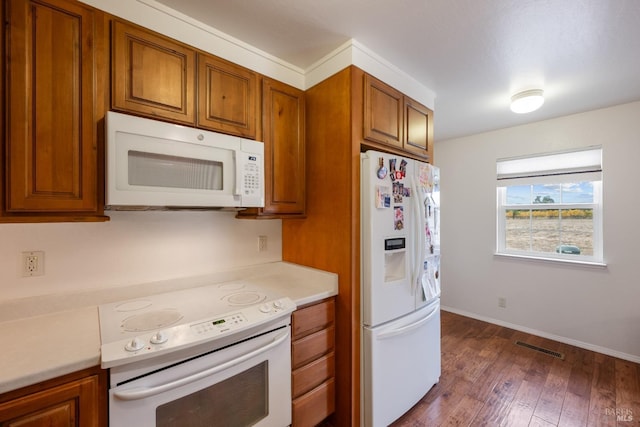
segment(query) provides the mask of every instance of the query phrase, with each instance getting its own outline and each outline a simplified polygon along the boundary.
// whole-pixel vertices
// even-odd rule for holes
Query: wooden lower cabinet
[[[292,401],[293,427],[314,427],[335,412],[335,298],[330,298],[317,303],[304,306],[293,313],[292,326],[293,331],[292,350]]]
[[[52,380],[0,395],[0,426],[4,427],[57,426],[106,427],[107,423],[107,394],[106,372],[97,367],[91,369]]]

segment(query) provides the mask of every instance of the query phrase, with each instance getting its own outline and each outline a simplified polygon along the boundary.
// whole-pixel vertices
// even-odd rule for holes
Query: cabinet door
[[[404,149],[419,155],[428,157],[428,161],[432,163],[433,143],[433,112],[429,109],[411,98],[404,96],[405,122],[405,133]]]
[[[75,1],[55,0],[11,0],[6,2],[7,79],[6,104],[8,111],[5,138],[6,149],[5,198],[5,213],[14,214],[37,213],[58,214],[64,212],[76,214],[98,211],[98,153],[94,105],[94,73],[96,69],[95,11]]]
[[[269,214],[304,214],[305,204],[305,150],[304,123],[305,117],[304,92],[280,82],[264,77],[263,82],[263,134],[265,146],[265,205],[263,212]]]
[[[27,426],[80,426],[96,427],[100,426],[99,389],[100,382],[97,375],[85,378],[67,383],[5,402],[0,404],[0,425],[20,427]]]
[[[112,109],[191,125],[195,125],[195,50],[172,40],[147,30],[114,20],[112,34]]]
[[[254,72],[239,66],[207,54],[198,53],[198,93],[197,126],[236,135],[252,139],[256,139],[257,119],[258,75]]]
[[[364,122],[363,137],[368,140],[393,146],[397,148],[402,148],[403,144],[403,94],[375,78],[365,73],[364,80]]]

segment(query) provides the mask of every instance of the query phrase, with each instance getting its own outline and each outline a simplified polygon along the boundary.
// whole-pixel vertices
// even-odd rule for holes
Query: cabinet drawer
[[[294,312],[292,316],[292,331],[294,340],[305,336],[319,330],[323,329],[332,324],[333,324],[335,316],[335,304],[334,299],[330,299],[323,302],[300,309]]]
[[[335,329],[332,325],[330,328],[320,331],[296,341],[292,342],[292,369],[296,369],[316,359],[321,356],[326,354],[333,350],[335,339]]]
[[[310,392],[293,401],[293,422],[292,426],[297,427],[310,427],[315,426],[335,411],[335,383],[333,377],[329,380]]]
[[[334,376],[335,370],[335,360],[334,353],[332,352],[308,364],[301,367],[293,372],[292,377],[292,396],[296,398],[318,386],[330,378]]]

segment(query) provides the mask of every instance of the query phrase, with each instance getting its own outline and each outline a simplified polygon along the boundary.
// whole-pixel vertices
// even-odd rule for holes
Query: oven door
[[[279,329],[205,355],[193,358],[120,384],[113,384],[109,392],[109,402],[110,426],[134,425],[144,427],[187,426],[194,427],[231,426],[270,426],[279,427],[291,425],[291,371],[290,326]]]

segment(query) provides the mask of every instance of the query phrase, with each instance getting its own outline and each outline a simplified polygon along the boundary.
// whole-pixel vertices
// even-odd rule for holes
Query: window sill
[[[608,264],[599,262],[578,260],[564,259],[545,257],[541,256],[529,255],[523,255],[503,253],[495,253],[493,257],[504,258],[508,258],[521,260],[529,262],[535,262],[552,263],[566,265],[571,265],[589,267],[606,269]]]

